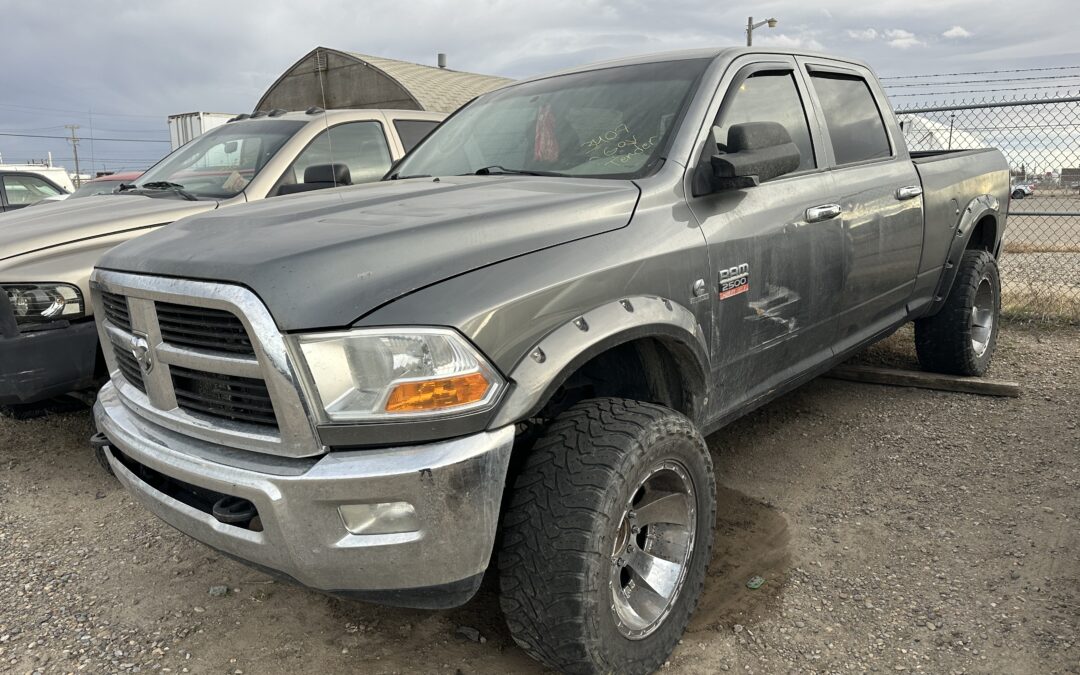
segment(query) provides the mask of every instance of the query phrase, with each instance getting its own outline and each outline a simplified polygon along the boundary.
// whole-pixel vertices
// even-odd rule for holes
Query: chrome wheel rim
[[[991,282],[988,277],[983,277],[976,292],[971,311],[971,338],[973,350],[978,357],[982,356],[988,348],[993,330],[994,318],[994,294]]]
[[[681,593],[694,547],[696,528],[696,502],[693,484],[686,469],[677,462],[668,460],[656,464],[634,490],[614,533],[609,584],[612,614],[619,631],[628,639],[642,639],[653,633],[665,620]]]

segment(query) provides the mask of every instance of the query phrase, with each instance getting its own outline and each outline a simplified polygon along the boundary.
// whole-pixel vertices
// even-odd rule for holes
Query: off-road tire
[[[995,350],[999,324],[1000,306],[1000,279],[996,259],[987,251],[969,250],[964,252],[950,293],[937,314],[915,321],[915,345],[919,361],[924,369],[935,372],[968,376],[981,376],[987,371]],[[980,353],[973,344],[973,311],[979,290],[986,283],[992,295],[992,323],[984,351]]]
[[[701,593],[712,546],[716,507],[715,482],[710,456],[700,433],[685,416],[661,406],[622,399],[606,398],[582,401],[558,416],[531,450],[515,480],[502,523],[502,543],[498,558],[502,609],[514,640],[531,656],[561,673],[650,673],[662,666],[682,635]],[[693,486],[693,502],[694,543],[685,566],[682,586],[652,632],[639,639],[630,639],[620,632],[614,610],[609,582],[614,563],[611,551],[616,542],[612,533],[641,482],[658,462],[671,462],[683,467]]]

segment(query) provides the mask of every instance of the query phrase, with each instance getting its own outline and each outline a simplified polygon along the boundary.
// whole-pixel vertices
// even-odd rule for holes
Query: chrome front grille
[[[168,429],[213,442],[242,449],[294,457],[314,455],[325,451],[318,443],[285,349],[285,342],[265,307],[252,292],[240,287],[197,281],[169,279],[96,270],[90,286],[94,305],[99,308],[98,327],[103,344],[112,344],[105,352],[113,382],[126,405],[137,414]]]

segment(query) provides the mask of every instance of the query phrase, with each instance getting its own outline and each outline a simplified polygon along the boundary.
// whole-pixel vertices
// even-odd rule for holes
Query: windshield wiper
[[[524,170],[522,169],[508,169],[499,165],[491,165],[475,170],[471,175],[487,176],[488,175],[519,175],[542,176],[563,176],[564,174],[553,172]],[[470,174],[461,174],[465,176]]]
[[[167,190],[175,192],[190,201],[197,201],[198,198],[185,190],[183,185],[166,181],[152,181],[136,187],[151,190]]]
[[[117,188],[116,192],[124,192],[135,189],[136,185],[133,183],[121,183]]]
[[[428,174],[400,175],[396,173],[390,176],[389,180],[403,180],[417,178],[428,178],[432,176]]]

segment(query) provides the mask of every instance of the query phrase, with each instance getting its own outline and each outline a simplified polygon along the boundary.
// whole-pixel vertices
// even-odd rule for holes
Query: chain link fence
[[[1011,166],[1012,198],[1000,264],[1003,284],[1003,308],[1009,315],[1040,319],[1080,322],[1080,97],[1050,97],[1032,99],[896,108],[910,150],[949,150],[991,147],[1001,149]]]

